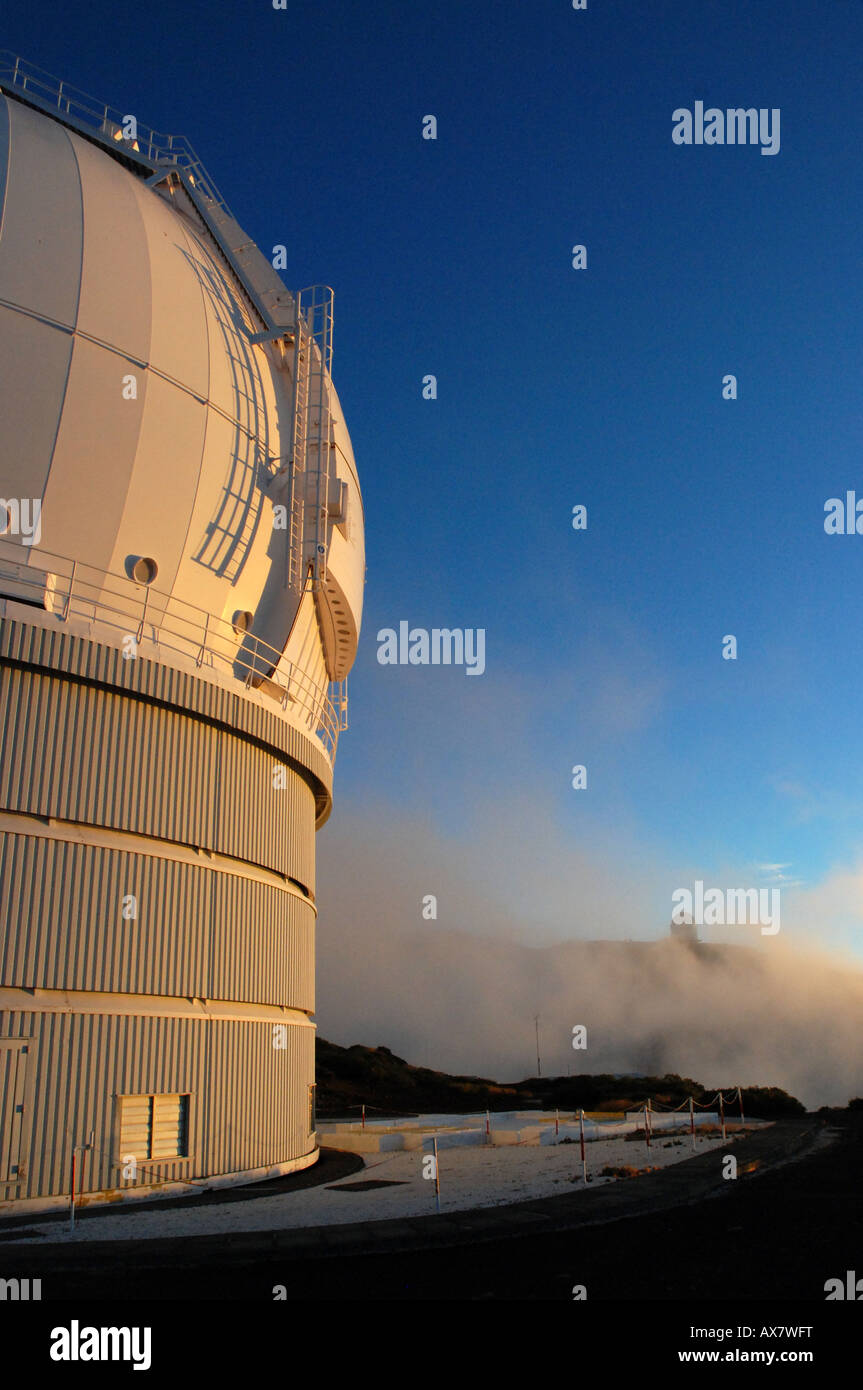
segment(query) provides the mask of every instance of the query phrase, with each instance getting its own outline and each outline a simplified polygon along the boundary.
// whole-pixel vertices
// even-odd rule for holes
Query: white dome
[[[145,556],[158,567],[150,613],[193,606],[227,624],[250,613],[253,634],[302,667],[312,681],[342,678],[354,660],[361,616],[364,563],[362,501],[349,438],[330,379],[332,473],[345,484],[347,515],[332,514],[327,530],[327,579],[313,599],[287,584],[289,530],[273,529],[279,473],[290,450],[293,413],[292,354],[283,341],[252,342],[262,327],[259,317],[211,230],[181,186],[154,186],[92,140],[18,101],[0,95],[0,411],[4,440],[0,494],[41,501],[41,535],[36,546],[9,532],[0,543],[2,557],[52,573],[58,556],[115,576],[131,576],[136,561]],[[274,271],[252,246],[258,272],[282,290]]]

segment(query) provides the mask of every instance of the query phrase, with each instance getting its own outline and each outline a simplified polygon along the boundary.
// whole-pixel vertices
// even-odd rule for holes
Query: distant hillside
[[[699,1104],[707,1101],[717,1088],[706,1089],[698,1082],[678,1075],[625,1077],[604,1074],[528,1079],[505,1085],[477,1076],[454,1076],[409,1064],[383,1046],[373,1048],[359,1045],[343,1048],[318,1037],[316,1042],[317,1116],[356,1116],[364,1103],[370,1117],[382,1113],[407,1113],[493,1111],[532,1108],[553,1109],[618,1110],[637,1106],[648,1098],[668,1106],[678,1105],[692,1095]],[[805,1113],[803,1104],[777,1087],[743,1089],[744,1115],[761,1118]],[[722,1083],[726,1095],[735,1088],[733,1082]]]

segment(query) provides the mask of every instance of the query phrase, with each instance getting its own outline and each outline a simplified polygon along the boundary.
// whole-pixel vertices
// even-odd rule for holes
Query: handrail
[[[125,141],[121,135],[126,114],[106,104],[19,57],[8,50],[0,50],[0,87],[19,92],[46,110],[55,110],[71,121],[101,137],[113,139],[154,167],[172,165],[184,170],[198,189],[231,216],[230,210],[186,137],[159,133],[135,118],[137,133],[134,141]]]
[[[106,625],[139,643],[145,638],[168,651],[179,653],[199,668],[206,667],[239,683],[243,687],[260,691],[286,712],[290,707],[333,762],[343,717],[331,698],[330,689],[314,680],[283,653],[249,630],[235,629],[232,623],[184,600],[111,571],[38,549],[32,554],[34,565],[25,565],[0,555],[0,599],[40,606],[62,623],[77,619]],[[18,595],[22,588],[28,597]]]

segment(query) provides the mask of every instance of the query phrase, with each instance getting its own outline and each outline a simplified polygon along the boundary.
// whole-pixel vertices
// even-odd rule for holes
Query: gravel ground
[[[138,1240],[297,1228],[429,1215],[435,1212],[434,1181],[423,1176],[422,1150],[369,1155],[364,1169],[333,1184],[270,1196],[190,1207],[135,1211],[132,1207],[88,1221],[83,1210],[73,1235],[65,1224],[27,1222],[28,1237],[3,1241],[7,1247],[48,1240],[52,1242]],[[571,1192],[582,1187],[580,1151],[578,1143],[553,1146],[463,1147],[439,1152],[440,1205],[443,1212],[495,1206]],[[660,1169],[693,1156],[690,1135],[671,1136],[655,1135],[649,1151],[643,1140],[607,1139],[587,1144],[589,1189],[619,1179],[599,1176],[604,1166]],[[719,1135],[697,1135],[695,1153],[700,1155],[723,1146]],[[396,1185],[352,1191],[352,1184],[371,1181]],[[729,1142],[736,1137],[729,1126]]]

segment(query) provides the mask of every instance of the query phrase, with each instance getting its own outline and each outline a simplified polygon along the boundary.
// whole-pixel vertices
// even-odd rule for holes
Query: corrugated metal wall
[[[275,711],[228,688],[197,677],[187,671],[139,656],[137,660],[124,660],[120,649],[76,636],[63,625],[41,627],[4,617],[0,622],[0,663],[22,665],[59,675],[65,673],[93,685],[136,696],[220,726],[270,748],[275,756],[282,755],[302,771],[314,789],[319,825],[328,816],[332,783],[332,767],[321,747]]]
[[[0,837],[0,988],[52,991],[40,1009],[38,995],[0,1013],[0,1037],[29,1039],[19,1181],[0,1186],[0,1201],[68,1193],[72,1149],[95,1131],[95,1150],[85,1158],[81,1190],[97,1192],[128,1186],[120,1172],[118,1098],[123,1095],[190,1095],[190,1158],[141,1164],[137,1184],[242,1172],[302,1158],[315,1148],[309,1129],[309,1086],[314,1080],[314,1026],[304,1015],[314,1009],[314,833],[330,799],[322,757],[300,733],[243,699],[148,661],[123,662],[120,654],[56,631],[0,621],[0,811],[7,813]],[[287,1047],[273,1047],[273,1019],[285,1022]],[[137,899],[137,917],[123,917],[123,900]],[[255,1015],[274,1005],[270,1020]]]
[[[308,1129],[308,1084],[314,1075],[314,1027],[310,1024],[288,1024],[286,1050],[273,1048],[273,1023],[243,1020],[162,1018],[93,1014],[0,1012],[0,1036],[31,1037],[27,1071],[33,1097],[18,1159],[25,1172],[14,1194],[18,1199],[69,1193],[71,1146],[86,1142],[90,1131],[95,1131],[95,1149],[86,1155],[80,1179],[84,1193],[135,1187],[121,1177],[117,1097],[124,1094],[190,1094],[189,1160],[139,1161],[139,1185],[232,1173],[276,1164],[312,1152],[314,1140]]]
[[[0,740],[0,808],[133,832],[225,854],[288,875],[311,891],[314,881],[315,795],[301,775],[256,744],[189,716],[110,691],[25,670],[0,666],[0,706],[4,714]],[[274,785],[277,772],[285,785]]]
[[[6,986],[188,996],[262,1003],[314,1011],[314,908],[292,891],[219,870],[77,842],[8,833],[0,834],[0,982]],[[125,920],[120,912],[126,895],[135,895],[138,918]]]

